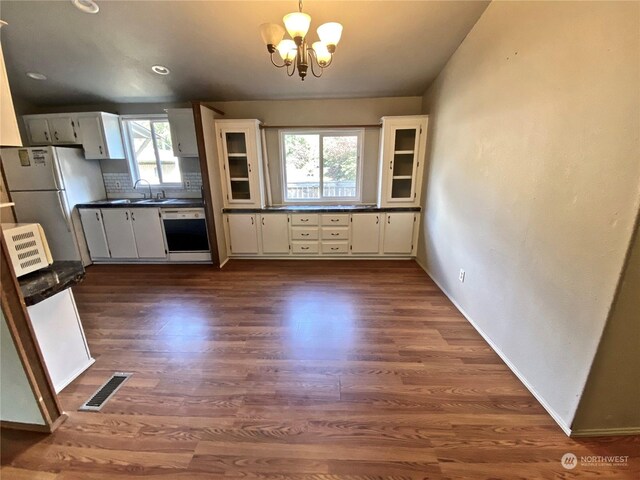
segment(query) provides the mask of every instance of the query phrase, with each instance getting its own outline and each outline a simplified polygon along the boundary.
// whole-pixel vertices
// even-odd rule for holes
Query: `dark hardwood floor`
[[[70,418],[51,436],[2,431],[2,479],[68,480],[267,478],[272,479],[445,479],[640,478],[640,436],[581,440],[569,439],[423,271],[411,261],[231,261],[222,272],[203,266],[91,266],[83,283],[73,290],[96,364],[61,393],[61,401]],[[116,370],[135,373],[100,413],[77,412],[78,407]],[[559,460],[566,452],[582,455],[630,455],[627,467],[580,467],[565,471]]]

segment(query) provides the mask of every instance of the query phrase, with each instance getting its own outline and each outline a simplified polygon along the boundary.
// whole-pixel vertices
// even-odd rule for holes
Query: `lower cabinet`
[[[287,214],[262,214],[260,222],[260,228],[262,244],[262,253],[267,254],[288,254],[290,250],[288,224],[289,226],[289,218]]]
[[[352,226],[351,233],[351,252],[354,254],[377,254],[380,249],[380,221],[384,214],[380,213],[362,213],[364,214],[352,215],[351,222]]]
[[[112,208],[114,209],[103,209],[102,213],[105,231],[112,259],[133,259],[138,258],[136,243],[129,209]]]
[[[79,209],[80,216],[91,259],[97,261],[121,260],[130,261],[138,259],[159,261],[167,259],[167,251],[165,243],[165,237],[159,210],[155,208],[115,208],[91,209]]]
[[[225,213],[225,224],[229,256],[319,256],[338,257],[343,256],[376,257],[380,256],[409,257],[415,255],[414,250],[419,215],[417,211],[401,212],[345,213],[333,214],[319,213],[299,214],[275,213]]]
[[[257,214],[234,214],[226,216],[227,220],[228,228],[229,249],[231,254],[259,254],[257,228]]]
[[[138,257],[142,259],[159,259],[166,258],[167,252],[165,245],[160,214],[157,209],[139,208],[129,210],[132,223]]]
[[[110,254],[100,209],[80,209],[79,212],[86,240],[90,255],[93,260],[107,259],[110,258]]]
[[[395,213],[385,213],[383,249],[383,254],[411,254],[413,250],[413,242],[414,225],[416,222],[416,214],[412,212],[399,212]]]

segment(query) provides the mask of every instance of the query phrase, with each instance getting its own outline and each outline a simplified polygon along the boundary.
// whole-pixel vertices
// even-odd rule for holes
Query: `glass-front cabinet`
[[[262,176],[262,155],[260,137],[260,122],[256,120],[216,120],[216,133],[218,140],[221,174],[225,207],[230,208],[236,207],[241,208],[251,207],[260,208],[264,207],[264,200]]]
[[[427,121],[427,116],[405,116],[401,117],[382,117],[380,176],[379,177],[378,203],[380,207],[390,206],[419,206],[420,198],[426,141]]]

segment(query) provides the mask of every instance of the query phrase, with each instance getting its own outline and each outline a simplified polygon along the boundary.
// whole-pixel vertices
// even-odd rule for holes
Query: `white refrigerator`
[[[74,205],[106,198],[106,194],[101,169],[98,161],[85,159],[82,148],[47,147],[34,147],[30,148],[0,148],[0,155],[8,187],[14,206],[18,223],[39,223],[43,227],[53,260],[81,260],[86,265],[91,263],[78,212]]]

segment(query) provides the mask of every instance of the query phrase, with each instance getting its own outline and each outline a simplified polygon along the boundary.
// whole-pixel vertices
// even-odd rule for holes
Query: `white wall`
[[[430,114],[430,164],[426,178],[423,221],[418,257],[433,277],[497,347],[564,427],[570,427],[613,300],[640,202],[640,2],[492,2],[425,95],[424,112]],[[460,267],[466,270],[465,283],[457,281]]]
[[[0,420],[6,421],[42,425],[46,425],[39,409],[20,360],[5,320],[4,314],[0,310]]]

